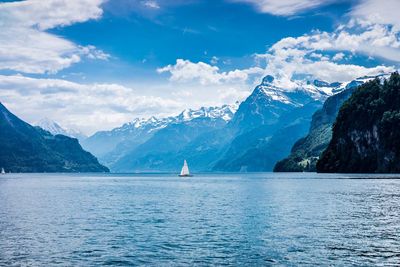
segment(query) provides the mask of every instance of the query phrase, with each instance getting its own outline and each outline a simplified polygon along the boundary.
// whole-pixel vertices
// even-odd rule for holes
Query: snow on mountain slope
[[[302,103],[303,98],[299,100],[292,96],[296,94],[303,94],[307,98],[315,100],[323,100],[329,96],[341,90],[342,83],[328,83],[323,81],[315,80],[312,82],[304,80],[296,80],[283,82],[278,80],[275,80],[274,77],[267,75],[263,80],[261,84],[256,87],[255,91],[260,91],[264,93],[271,101],[276,101],[281,102],[285,104],[296,106],[300,106],[305,103]]]
[[[260,85],[256,87],[252,93],[240,106],[234,117],[229,124],[236,131],[236,135],[224,154],[213,168],[220,171],[238,171],[243,168],[254,171],[270,171],[274,163],[289,154],[292,146],[299,138],[307,134],[312,116],[322,105],[328,97],[357,86],[375,78],[375,76],[367,76],[358,78],[352,81],[340,83],[329,83],[317,80],[311,81],[275,81],[272,76],[266,76]],[[385,77],[384,74],[378,77]]]
[[[180,114],[176,117],[178,123],[179,122],[188,121],[192,120],[196,118],[207,118],[216,119],[220,118],[226,121],[227,121],[231,120],[239,105],[238,101],[234,104],[230,105],[224,105],[220,107],[202,107],[198,110],[186,109]]]
[[[131,122],[125,124],[108,132],[111,135],[117,132],[132,132],[138,129],[145,129],[149,132],[155,131],[164,128],[168,125],[175,123],[179,123],[199,118],[207,118],[216,119],[220,118],[228,122],[233,116],[237,109],[239,104],[236,103],[231,105],[224,105],[220,107],[202,107],[199,109],[186,109],[182,111],[179,115],[170,117],[162,118],[151,117],[147,119],[143,118],[136,118]]]
[[[86,139],[83,143],[84,148],[88,150],[98,157],[103,158],[108,153],[112,151],[118,147],[118,150],[127,150],[147,140],[154,134],[160,130],[170,125],[183,123],[195,120],[195,119],[208,118],[212,120],[222,119],[227,122],[227,121],[231,120],[238,107],[238,103],[231,105],[224,105],[220,107],[203,107],[199,109],[187,109],[183,111],[178,115],[164,118],[151,117],[147,119],[143,118],[137,118],[130,122],[109,131],[100,131]]]
[[[155,117],[152,117],[147,119],[143,118],[136,118],[132,121],[124,124],[120,127],[115,128],[110,131],[103,131],[109,135],[112,135],[118,133],[131,133],[138,130],[138,129],[142,129],[149,132],[157,130],[165,127],[171,123],[176,121],[174,117],[161,118],[159,119]]]
[[[49,132],[54,135],[60,134],[63,135],[79,139],[80,140],[81,140],[87,137],[84,134],[79,131],[71,129],[68,129],[64,128],[54,121],[48,118],[44,118],[39,121],[33,124]]]
[[[357,78],[351,81],[343,82],[336,82],[330,83],[318,80],[311,81],[303,80],[292,80],[288,81],[278,80],[269,75],[263,78],[262,83],[255,88],[254,92],[261,92],[271,101],[277,101],[286,104],[296,106],[300,106],[303,104],[301,100],[299,101],[291,95],[302,93],[304,96],[308,96],[314,100],[323,101],[328,97],[351,87],[357,86],[376,78],[383,78],[388,77],[388,74],[382,74],[378,76],[366,76]]]
[[[352,81],[340,83],[341,82],[328,83],[324,81],[316,80],[312,81],[302,80],[283,80],[276,79],[272,76],[266,75],[258,86],[256,86],[251,95],[244,101],[240,105],[232,120],[230,121],[230,125],[236,127],[239,132],[246,131],[258,126],[276,123],[281,115],[295,108],[301,107],[315,101],[322,103],[329,97],[351,87],[357,86],[375,78],[375,76],[367,76],[358,78]]]

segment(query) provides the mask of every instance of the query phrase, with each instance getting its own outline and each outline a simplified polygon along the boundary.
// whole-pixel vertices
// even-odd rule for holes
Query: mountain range
[[[187,109],[175,116],[163,118],[137,118],[128,123],[109,131],[100,131],[88,137],[76,131],[67,130],[49,119],[42,119],[34,127],[17,118],[2,105],[3,137],[2,143],[6,143],[1,164],[13,171],[107,171],[108,169],[98,163],[97,159],[83,149],[89,151],[98,158],[100,162],[115,172],[176,171],[180,168],[183,160],[187,160],[192,171],[220,171],[224,172],[253,171],[271,171],[276,165],[274,171],[300,171],[315,170],[315,164],[323,150],[327,147],[331,137],[331,127],[342,104],[351,94],[355,88],[375,77],[363,77],[344,83],[329,83],[317,80],[311,81],[283,81],[268,75],[262,81],[242,103],[217,107],[203,107],[199,109]]]
[[[325,100],[331,96],[363,83],[367,77],[344,83],[329,83],[317,80],[311,81],[294,81],[284,84],[270,76],[266,76],[247,98],[239,105],[225,105],[221,107],[201,108],[197,110],[186,110],[174,117],[163,118],[135,119],[131,122],[109,131],[100,131],[82,141],[82,146],[96,155],[103,164],[110,167],[112,171],[122,172],[143,171],[177,171],[185,158],[193,171],[268,171],[272,170],[276,162],[287,156],[296,141],[307,134],[313,113],[321,108]]]
[[[176,154],[184,145],[189,143],[200,135],[223,127],[231,119],[237,108],[237,104],[231,105],[224,105],[220,107],[203,107],[197,110],[189,109],[182,111],[179,115],[160,119],[153,117],[146,119],[136,119],[129,123],[123,125],[110,131],[99,131],[82,142],[83,147],[90,151],[99,157],[100,161],[109,166],[115,171],[133,171],[130,167],[135,164],[130,161],[135,160],[137,166],[139,162],[143,162],[138,169],[143,170],[165,170],[166,162],[153,159],[153,156],[170,158],[171,160],[175,160],[171,155]],[[148,157],[147,161],[141,157]],[[160,166],[157,164],[165,164]]]

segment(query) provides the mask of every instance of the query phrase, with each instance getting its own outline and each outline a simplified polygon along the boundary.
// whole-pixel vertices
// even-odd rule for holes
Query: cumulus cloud
[[[0,98],[11,110],[16,111],[22,118],[32,122],[36,121],[45,114],[51,114],[51,118],[59,122],[68,127],[74,128],[78,128],[90,133],[96,130],[111,128],[131,120],[135,116],[148,116],[165,112],[166,113],[179,109],[182,105],[174,99],[170,99],[163,97],[143,95],[133,88],[128,87],[116,84],[82,84],[59,79],[42,79],[26,77],[21,75],[0,75]]]
[[[155,1],[152,1],[148,0],[146,1],[142,1],[142,4],[147,7],[153,9],[158,9],[160,8],[159,4]]]
[[[236,2],[242,2],[251,4],[255,6],[259,12],[271,14],[281,16],[288,16],[303,12],[323,5],[326,5],[333,2],[333,0],[230,0]]]
[[[395,26],[397,32],[400,28],[400,16],[397,14],[400,9],[400,1],[396,0],[361,0],[352,10],[350,13],[351,16],[355,18],[359,18],[365,21],[369,21],[373,23],[386,24]]]
[[[184,108],[199,108],[203,106],[217,106],[236,102],[243,99],[250,94],[251,88],[243,84],[227,87],[223,84],[211,86],[191,86],[189,91],[186,84],[148,84],[137,84],[130,86],[112,83],[80,83],[59,79],[37,78],[28,77],[20,75],[0,75],[0,100],[18,116],[27,121],[33,123],[44,117],[48,117],[53,120],[68,128],[81,130],[87,134],[91,134],[95,131],[109,129],[119,126],[138,117],[162,116],[178,115]]]
[[[366,23],[357,19],[352,19],[348,24],[339,26],[338,29],[331,33],[318,31],[298,37],[291,37],[285,38],[276,43],[264,54],[255,55],[258,60],[265,60],[266,66],[266,71],[282,77],[292,77],[296,75],[309,75],[319,79],[323,79],[329,81],[345,81],[357,77],[367,75],[375,75],[384,72],[389,72],[395,70],[395,67],[381,65],[374,67],[366,67],[353,64],[340,64],[336,62],[346,58],[346,55],[351,55],[356,54],[388,60],[394,64],[400,62],[400,42],[395,31],[387,25]]]
[[[333,33],[317,31],[298,37],[283,38],[272,46],[266,53],[255,55],[255,61],[266,68],[254,67],[243,69],[237,69],[230,71],[222,71],[216,66],[201,62],[195,63],[188,60],[178,59],[174,65],[169,65],[158,69],[159,74],[166,72],[170,74],[170,82],[198,82],[203,85],[216,84],[225,84],[229,89],[229,84],[235,82],[248,82],[251,75],[260,76],[266,73],[272,74],[286,84],[294,77],[303,77],[321,79],[332,82],[337,81],[347,81],[365,75],[376,75],[394,71],[395,67],[382,65],[370,67],[347,63],[346,60],[357,54],[389,60],[394,64],[400,62],[400,42],[395,31],[387,25],[366,23],[362,21],[353,19],[348,24],[339,26]]]
[[[188,60],[178,59],[176,64],[157,69],[161,73],[166,72],[170,73],[170,81],[197,81],[201,84],[225,84],[235,81],[247,82],[250,74],[261,75],[267,73],[272,74],[284,80],[289,80],[295,77],[302,77],[322,79],[329,81],[345,81],[366,75],[376,75],[381,73],[394,71],[400,62],[400,33],[396,25],[398,17],[392,10],[400,6],[400,2],[388,0],[381,1],[362,0],[351,10],[347,22],[339,26],[332,32],[319,31],[317,30],[299,37],[290,37],[284,38],[274,44],[264,53],[255,55],[256,64],[264,68],[254,67],[248,69],[227,71],[222,72],[217,66],[201,62],[195,63]],[[262,1],[242,0],[259,6],[260,10],[277,15],[290,14],[300,11],[304,8],[312,8],[317,5],[326,4],[328,1]],[[383,64],[371,67],[362,66],[351,60],[356,55],[366,59],[376,59]]]
[[[247,80],[251,74],[259,74],[264,72],[260,67],[255,67],[247,69],[238,69],[227,72],[223,72],[216,66],[212,65],[202,62],[194,63],[188,60],[181,59],[177,59],[176,64],[172,65],[168,65],[164,67],[156,69],[160,73],[166,72],[170,73],[170,81],[177,82],[198,82],[203,85],[215,84],[228,83],[239,82],[243,82]]]
[[[340,52],[336,54],[332,57],[333,62],[334,61],[339,61],[344,59],[345,58],[345,54],[342,52]]]
[[[54,73],[69,66],[80,61],[82,57],[87,57],[93,59],[108,59],[109,55],[98,49],[92,46],[79,46],[65,39],[44,31],[60,26],[66,26],[74,23],[86,21],[90,19],[98,19],[102,14],[101,4],[103,0],[84,0],[80,1],[76,0],[65,1],[61,0],[50,0],[46,1],[34,0],[27,1],[0,3],[0,60],[2,63],[0,69],[5,69],[30,73]]]
[[[63,0],[29,0],[24,1],[5,3],[0,4],[0,11],[2,15],[2,20],[9,22],[16,22],[20,25],[31,26],[36,26],[41,30],[51,29],[57,26],[66,26],[74,23],[86,21],[90,19],[96,19],[100,17],[103,11],[100,6],[104,0],[71,0],[67,1]]]

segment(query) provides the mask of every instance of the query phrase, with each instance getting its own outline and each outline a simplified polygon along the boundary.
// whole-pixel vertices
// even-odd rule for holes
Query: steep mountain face
[[[99,157],[100,161],[113,168],[113,170],[120,171],[142,170],[141,167],[148,171],[151,164],[142,159],[138,162],[144,162],[141,166],[137,163],[134,170],[129,158],[134,155],[138,157],[145,157],[145,153],[164,153],[168,148],[172,152],[195,139],[200,135],[209,131],[216,130],[225,125],[233,116],[237,108],[236,104],[234,105],[224,105],[221,107],[203,107],[197,110],[189,109],[185,110],[175,117],[171,117],[159,119],[153,117],[149,119],[137,119],[132,122],[107,132],[99,132],[89,138],[82,143],[84,147]],[[167,164],[164,169],[162,165],[160,170],[169,170]],[[141,152],[140,156],[136,153],[140,146]],[[161,147],[158,142],[163,142]]]
[[[341,108],[334,124],[332,138],[327,148],[322,154],[320,159],[317,163],[317,172],[324,172],[372,173],[377,172],[381,173],[386,172],[400,172],[400,133],[399,129],[400,121],[400,75],[394,72],[388,80],[383,81],[376,79],[357,88],[348,101],[345,102]]]
[[[290,156],[276,163],[274,170],[276,172],[291,172],[312,171],[316,171],[316,163],[323,150],[326,148],[331,138],[331,127],[341,106],[350,96],[354,89],[354,87],[346,90],[338,94],[332,96],[327,99],[322,108],[314,113],[308,135],[296,141],[291,150]]]
[[[289,88],[282,87],[279,83],[275,83],[273,76],[266,76],[260,85],[256,87],[252,94],[242,103],[234,117],[228,126],[235,135],[225,152],[212,169],[220,171],[270,171],[276,162],[290,152],[290,149],[296,140],[307,133],[311,119],[313,113],[322,106],[322,102],[329,96],[339,92],[345,89],[346,84],[336,83],[329,84],[321,81],[307,82],[298,81],[290,83]]]
[[[304,137],[297,140],[292,148],[289,156],[277,162],[274,168],[274,172],[291,172],[316,171],[316,163],[322,153],[328,145],[332,136],[332,125],[334,122],[341,106],[352,94],[356,87],[375,78],[376,77],[361,77],[345,84],[344,85],[345,90],[328,98],[321,109],[315,112],[312,117],[312,120],[308,134]]]
[[[88,152],[84,151],[79,144],[77,139],[72,138],[62,135],[54,135],[40,128],[36,128],[21,120],[6,109],[6,107],[0,103],[0,167],[3,167],[6,171],[17,172],[108,172],[107,168],[99,164],[96,158]]]
[[[87,138],[87,136],[81,132],[76,130],[70,129],[66,129],[61,126],[57,123],[47,118],[44,118],[34,124],[36,126],[41,128],[46,131],[50,132],[53,135],[61,135],[70,136],[68,137],[76,138],[81,141]]]
[[[277,123],[281,115],[286,113],[293,109],[301,107],[305,104],[315,101],[321,101],[336,91],[341,90],[341,84],[337,83],[335,87],[321,82],[314,84],[297,81],[297,83],[293,82],[290,85],[290,89],[282,87],[274,82],[274,77],[270,76],[266,76],[263,80],[261,84],[256,87],[251,95],[240,105],[238,110],[234,117],[230,123],[230,127],[237,128],[239,132],[244,132],[263,125],[271,125]]]
[[[287,112],[281,115],[278,122],[274,124],[263,125],[236,136],[230,144],[229,148],[222,158],[214,165],[214,170],[225,171],[268,171],[272,169],[276,161],[288,154],[293,143],[307,132],[311,119],[311,114],[316,110],[321,107],[322,103],[318,101],[314,101],[304,105],[303,107],[298,107]]]

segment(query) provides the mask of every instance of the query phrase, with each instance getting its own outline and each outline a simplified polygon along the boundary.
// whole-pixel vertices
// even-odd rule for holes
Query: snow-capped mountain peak
[[[220,118],[226,121],[228,121],[232,118],[238,107],[238,103],[234,103],[236,104],[229,105],[225,105],[218,107],[200,107],[202,108],[196,110],[190,109],[186,109],[180,114],[176,117],[178,121],[189,121],[198,118],[207,118],[216,119]]]
[[[126,123],[120,127],[114,129],[110,132],[133,132],[139,129],[151,132],[149,131],[154,131],[154,130],[163,128],[173,121],[173,118],[170,117],[164,118],[159,119],[155,117],[152,117],[148,118],[135,118],[133,121]]]
[[[228,122],[232,118],[238,107],[240,103],[236,103],[231,105],[225,105],[218,107],[202,107],[198,109],[186,109],[182,111],[179,115],[175,116],[168,117],[162,118],[158,118],[153,116],[149,118],[135,118],[130,122],[126,123],[120,127],[114,129],[109,133],[116,132],[133,132],[139,129],[144,130],[150,132],[164,128],[169,125],[173,123],[180,123],[190,121],[197,118],[207,118],[216,119],[220,118]]]
[[[66,130],[61,127],[60,125],[46,117],[38,121],[39,122],[34,123],[35,126],[38,126],[43,129],[49,132],[54,135],[59,134],[67,135],[66,134]]]
[[[70,129],[65,128],[61,126],[56,122],[46,117],[33,124],[49,132],[54,135],[60,134],[63,135],[79,139],[83,139],[87,137],[81,132],[76,130]]]
[[[310,81],[304,80],[291,80],[286,77],[277,79],[269,75],[264,77],[261,83],[257,86],[246,100],[242,102],[230,124],[239,128],[248,128],[257,127],[260,125],[273,124],[277,122],[282,114],[286,113],[295,108],[300,108],[315,102],[323,103],[327,98],[344,90],[364,83],[376,77],[371,76],[358,78],[352,81],[342,83],[338,82],[330,83],[319,80]]]
[[[323,101],[328,97],[351,87],[357,86],[362,84],[377,77],[387,77],[386,73],[378,76],[366,76],[354,79],[354,80],[346,82],[334,82],[330,83],[320,80],[306,81],[308,80],[291,80],[286,78],[282,79],[277,79],[270,75],[265,76],[262,81],[261,84],[256,87],[253,93],[254,95],[261,94],[261,97],[265,97],[271,102],[280,102],[284,104],[295,106],[300,106],[304,103],[301,103],[303,98],[304,97],[308,98],[319,101]],[[301,94],[303,97],[298,98]]]
[[[135,118],[130,122],[126,123],[121,126],[108,131],[101,131],[97,132],[88,138],[82,143],[85,148],[98,156],[103,156],[115,149],[118,144],[124,144],[119,148],[124,149],[138,142],[138,141],[143,142],[164,128],[178,124],[182,124],[190,122],[195,119],[200,118],[208,118],[212,120],[220,120],[215,124],[223,125],[223,120],[226,122],[231,120],[238,107],[239,103],[236,103],[232,105],[224,105],[220,107],[204,107],[197,109],[187,109],[175,116],[160,118],[155,117],[143,118]],[[99,143],[103,144],[99,147]]]

